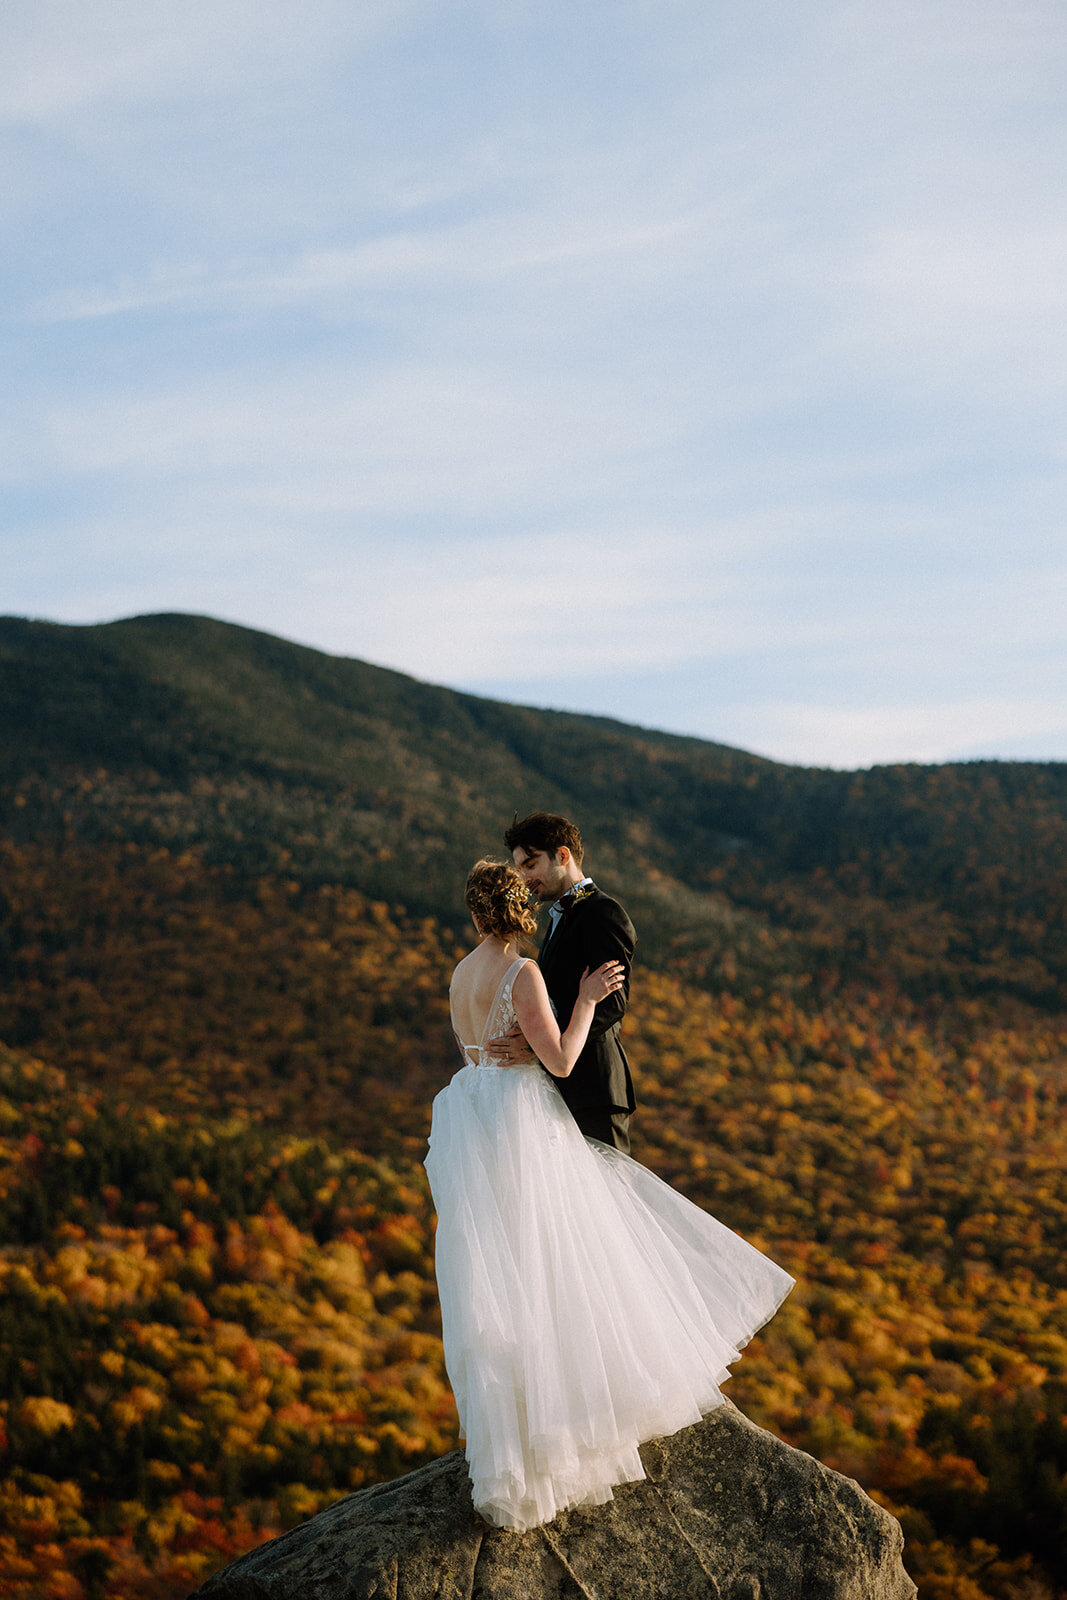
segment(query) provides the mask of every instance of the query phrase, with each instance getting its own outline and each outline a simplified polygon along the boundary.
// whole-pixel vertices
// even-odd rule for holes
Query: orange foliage
[[[445,994],[453,941],[428,923],[406,924],[348,890],[263,879],[251,895],[195,858],[118,849],[53,856],[30,848],[6,853],[9,942],[1,1030],[35,1049],[0,1053],[0,1204],[12,1243],[0,1251],[5,1320],[0,1346],[6,1400],[0,1407],[0,1568],[5,1594],[127,1599],[184,1595],[213,1567],[346,1492],[416,1466],[455,1444],[455,1416],[443,1369],[432,1266],[432,1215],[421,1165],[431,1095],[453,1070]],[[1007,998],[918,1004],[888,986],[716,996],[667,974],[638,971],[628,1037],[642,1099],[634,1154],[794,1271],[800,1286],[739,1364],[729,1393],[754,1419],[859,1480],[902,1518],[922,1600],[1043,1600],[1061,1586],[1067,1410],[1067,1026]]]

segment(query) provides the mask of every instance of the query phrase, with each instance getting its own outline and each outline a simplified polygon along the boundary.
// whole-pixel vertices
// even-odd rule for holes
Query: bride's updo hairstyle
[[[465,904],[476,918],[482,934],[505,939],[517,935],[532,935],[537,929],[536,918],[530,906],[528,892],[518,872],[512,865],[485,858],[475,864],[466,881]]]

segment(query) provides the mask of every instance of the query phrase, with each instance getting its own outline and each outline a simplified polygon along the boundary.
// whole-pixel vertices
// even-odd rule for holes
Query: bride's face
[[[554,901],[570,887],[571,881],[567,868],[570,858],[569,850],[562,850],[555,855],[518,846],[512,853],[515,864],[527,888],[543,903]]]

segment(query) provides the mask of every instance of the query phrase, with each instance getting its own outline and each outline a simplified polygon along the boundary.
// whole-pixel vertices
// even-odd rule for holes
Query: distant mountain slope
[[[203,617],[162,614],[87,628],[0,619],[0,832],[17,841],[73,838],[190,849],[250,873],[276,869],[305,882],[339,880],[387,901],[458,924],[462,878],[475,855],[500,848],[500,833],[513,812],[543,806],[573,814],[587,836],[593,870],[634,905],[650,960],[672,959],[717,982],[739,968],[750,982],[815,965],[939,989],[947,984],[1011,989],[1055,1005],[1067,997],[1067,764],[975,763],[937,767],[900,766],[850,773],[783,766],[730,748],[596,718],[503,705]]]

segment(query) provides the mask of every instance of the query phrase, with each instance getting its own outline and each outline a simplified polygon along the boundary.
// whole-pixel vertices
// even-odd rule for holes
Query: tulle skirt
[[[552,1080],[538,1067],[503,1069],[467,1064],[434,1100],[427,1170],[437,1215],[436,1262],[447,1370],[459,1413],[476,1508],[490,1524],[517,1530],[537,1526],[569,1506],[608,1502],[615,1484],[644,1478],[637,1444],[696,1422],[723,1401],[719,1387],[749,1337],[771,1317],[794,1284],[789,1274],[629,1157],[580,1133]]]

